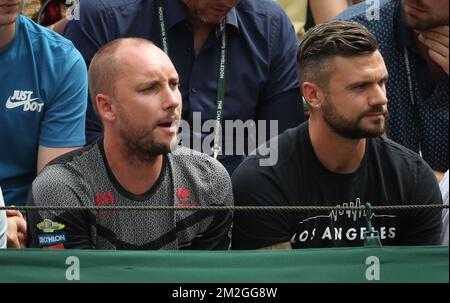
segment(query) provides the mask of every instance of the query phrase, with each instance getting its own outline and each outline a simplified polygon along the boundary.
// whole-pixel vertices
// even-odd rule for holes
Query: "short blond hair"
[[[114,94],[115,83],[121,72],[121,66],[117,54],[119,49],[123,46],[140,47],[145,46],[155,46],[151,41],[141,38],[121,38],[112,41],[100,48],[93,58],[89,68],[89,89],[92,105],[96,114],[98,115],[98,111],[96,103],[96,96],[102,93],[110,95]]]

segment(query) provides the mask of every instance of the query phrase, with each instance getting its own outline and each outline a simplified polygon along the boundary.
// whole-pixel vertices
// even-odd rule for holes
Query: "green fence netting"
[[[330,282],[376,283],[397,282],[449,282],[449,263],[448,246],[435,246],[433,247],[375,247],[308,249],[285,251],[119,251],[93,250],[0,250],[0,282],[101,282],[108,283],[112,282],[133,283],[137,282],[168,283],[290,283],[311,282],[315,283]]]

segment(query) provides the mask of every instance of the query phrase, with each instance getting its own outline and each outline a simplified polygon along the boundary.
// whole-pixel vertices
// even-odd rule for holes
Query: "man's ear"
[[[317,84],[310,82],[304,82],[302,85],[302,92],[305,99],[309,106],[312,110],[316,110],[321,108],[324,97],[322,90]]]
[[[106,94],[98,94],[96,97],[96,102],[98,113],[101,119],[107,120],[110,121],[114,120],[116,117],[115,108],[112,103],[114,99],[110,96]]]

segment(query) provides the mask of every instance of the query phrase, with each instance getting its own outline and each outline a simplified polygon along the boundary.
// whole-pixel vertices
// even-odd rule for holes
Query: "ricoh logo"
[[[39,103],[35,101],[39,99],[37,98],[31,98],[33,93],[33,91],[29,91],[15,90],[12,95],[7,100],[5,105],[7,109],[11,109],[20,108],[25,112],[29,111],[34,112],[41,112],[43,107],[44,103]]]

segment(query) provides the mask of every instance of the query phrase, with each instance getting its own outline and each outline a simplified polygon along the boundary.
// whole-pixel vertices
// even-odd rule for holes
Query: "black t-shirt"
[[[415,153],[391,141],[380,137],[367,139],[365,155],[360,166],[355,172],[348,174],[340,174],[332,172],[323,166],[315,154],[309,137],[308,122],[289,130],[270,142],[272,153],[278,145],[278,162],[272,166],[260,166],[260,160],[269,158],[259,153],[255,156],[251,156],[237,169],[232,178],[236,206],[250,205],[255,206],[359,206],[370,202],[372,206],[394,205],[431,204],[443,203],[437,181],[430,167]],[[271,211],[236,211],[235,216],[232,240],[232,249],[253,249],[291,241],[293,248],[362,246],[364,242],[363,234],[366,229],[365,211]],[[441,227],[441,209],[418,209],[416,210],[375,211],[371,219],[373,228],[378,231],[383,245],[421,245],[438,244]]]

